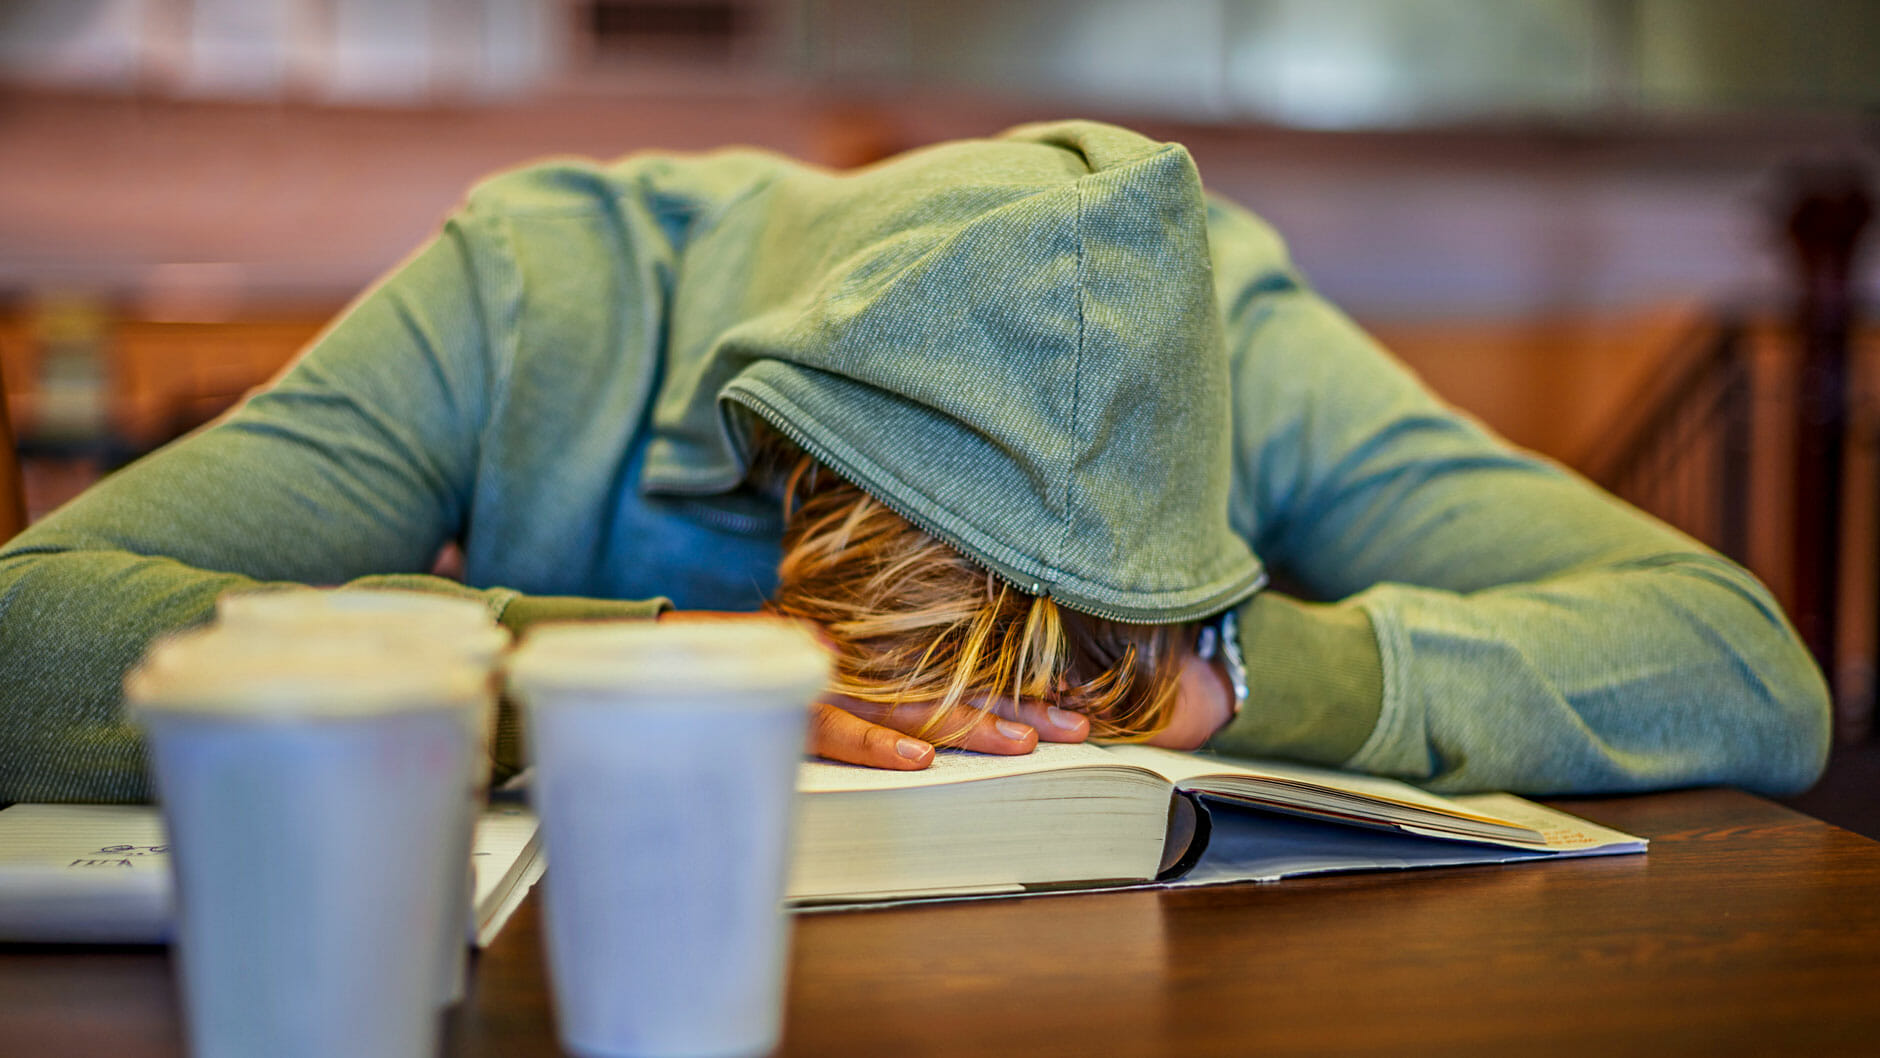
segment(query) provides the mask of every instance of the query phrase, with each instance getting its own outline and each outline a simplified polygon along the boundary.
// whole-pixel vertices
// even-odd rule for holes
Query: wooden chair
[[[28,522],[18,452],[7,415],[4,381],[0,379],[0,542],[5,542],[24,529]]]

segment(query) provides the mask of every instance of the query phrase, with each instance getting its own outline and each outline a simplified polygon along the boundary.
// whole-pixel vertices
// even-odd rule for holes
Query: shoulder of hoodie
[[[1233,295],[1234,301],[1254,290],[1265,293],[1297,290],[1307,286],[1295,267],[1284,239],[1270,224],[1249,210],[1211,191],[1207,197],[1207,219],[1210,253],[1218,287],[1223,295]]]
[[[458,215],[473,220],[523,220],[617,213],[625,209],[643,208],[657,214],[697,215],[712,212],[768,184],[787,171],[812,168],[804,163],[761,149],[731,147],[704,153],[640,152],[610,162],[574,156],[543,159],[496,173],[477,182],[468,193]]]

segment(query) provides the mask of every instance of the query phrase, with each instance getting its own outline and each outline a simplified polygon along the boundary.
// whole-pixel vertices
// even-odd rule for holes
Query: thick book
[[[15,804],[0,811],[0,942],[115,943],[163,943],[170,937],[172,878],[164,826],[157,808],[143,805]],[[538,828],[534,816],[519,806],[490,807],[477,821],[473,845],[475,945],[489,945],[543,871]]]
[[[1302,874],[1485,863],[1643,852],[1647,842],[1509,794],[1442,797],[1393,780],[1292,764],[1247,761],[1147,747],[1044,744],[1028,756],[1002,757],[943,750],[928,770],[898,773],[816,761],[801,766],[797,842],[788,894],[799,907],[840,906],[1131,886],[1184,886],[1277,880]]]
[[[1490,863],[1645,851],[1646,841],[1507,794],[1441,797],[1392,780],[1278,762],[1250,762],[1146,747],[1044,744],[1030,755],[1009,757],[945,750],[923,771],[894,772],[816,761],[801,764],[794,854],[787,892],[793,907],[809,910],[1129,887],[1175,887],[1278,880],[1303,874]],[[168,935],[170,887],[161,821],[155,808],[139,806],[16,805],[0,811],[0,941],[160,942]],[[535,818],[518,806],[492,809],[479,823],[476,848],[478,944],[487,945],[545,867]]]

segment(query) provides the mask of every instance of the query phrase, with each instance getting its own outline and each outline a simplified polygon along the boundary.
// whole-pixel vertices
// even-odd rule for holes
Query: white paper
[[[171,880],[167,841],[158,809],[149,805],[18,804],[0,811],[0,941],[83,943],[161,943],[168,939],[171,914]],[[533,816],[518,807],[491,808],[478,823],[473,854],[479,947],[487,945],[542,872]]]

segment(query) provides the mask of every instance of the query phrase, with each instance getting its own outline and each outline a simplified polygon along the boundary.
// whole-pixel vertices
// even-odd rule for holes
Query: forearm
[[[1248,603],[1240,616],[1253,700],[1214,743],[1240,753],[1284,755],[1400,776],[1446,789],[1504,788],[1533,792],[1616,791],[1701,783],[1735,783],[1774,793],[1812,782],[1825,755],[1829,708],[1822,678],[1768,593],[1748,572],[1555,465],[1514,448],[1434,397],[1354,325],[1298,282],[1271,234],[1232,208],[1222,208],[1216,248],[1235,382],[1238,487],[1231,519],[1273,569],[1321,605],[1302,605],[1272,594]]]
[[[1830,700],[1821,674],[1764,589],[1747,572],[1712,554],[1666,555],[1544,582],[1462,595],[1428,589],[1383,586],[1361,599],[1377,628],[1385,670],[1385,693],[1378,728],[1349,763],[1354,767],[1408,776],[1445,790],[1504,788],[1528,792],[1615,792],[1701,784],[1732,784],[1768,793],[1789,793],[1813,783],[1826,760]]]
[[[1614,792],[1721,782],[1778,794],[1807,786],[1825,760],[1829,718],[1826,689],[1819,673],[1762,587],[1740,568],[1716,557],[1696,552],[1471,593],[1381,583],[1340,604],[1312,605],[1269,594],[1242,609],[1251,698],[1241,715],[1214,737],[1213,748],[1242,755],[1287,757],[1395,775],[1445,790],[1507,789],[1528,792]]]
[[[141,738],[121,712],[121,680],[155,637],[209,620],[220,592],[257,588],[273,582],[193,568],[171,559],[114,550],[60,550],[35,545],[30,534],[0,556],[0,745],[0,801],[137,801],[149,798]],[[433,591],[478,599],[515,632],[542,620],[651,616],[669,605],[664,599],[622,600],[526,596],[505,588],[476,589],[437,577],[401,574],[370,576],[351,581],[351,586]],[[520,767],[519,724],[504,706],[492,751],[499,777]]]
[[[592,347],[577,356],[550,340],[544,372],[618,368],[624,389],[634,391],[641,369],[594,357],[617,351],[611,313],[642,313],[640,293],[607,260],[618,234],[534,197],[573,186],[550,172],[537,181],[521,180],[514,196],[547,218],[535,244],[567,257],[559,280],[594,284],[580,292],[559,286],[519,323],[524,294],[514,257],[515,227],[498,194],[486,216],[468,209],[352,307],[278,381],[216,424],[112,475],[0,552],[0,799],[134,799],[145,795],[140,748],[118,711],[119,682],[154,636],[206,620],[220,592],[271,583],[399,587],[476,596],[512,630],[547,619],[652,614],[664,600],[637,602],[528,596],[500,587],[475,588],[424,575],[445,541],[525,552],[538,567],[564,557],[498,525],[475,502],[498,503],[512,481],[543,466],[529,459],[512,466],[488,445],[517,367],[520,328],[539,335],[552,320],[590,337]],[[522,563],[472,563],[472,579],[552,591],[608,593],[576,560],[570,577],[529,579]],[[593,511],[527,507],[529,519],[593,519]],[[663,245],[653,238],[634,245],[636,253],[657,254]],[[586,192],[568,192],[578,205],[592,201]],[[543,414],[571,415],[559,404]]]
[[[41,800],[107,801],[142,800],[148,797],[141,743],[120,710],[121,680],[154,636],[199,622],[209,616],[217,592],[251,583],[240,577],[191,571],[174,561],[122,552],[69,552],[36,550],[29,535],[0,558],[0,720],[0,801]]]

